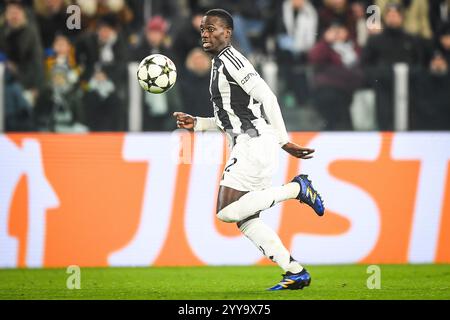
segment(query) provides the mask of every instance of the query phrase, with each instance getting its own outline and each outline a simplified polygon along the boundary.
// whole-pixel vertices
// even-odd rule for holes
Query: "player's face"
[[[203,49],[207,52],[214,55],[218,53],[225,47],[229,45],[231,36],[231,30],[226,27],[222,19],[218,17],[212,16],[204,16],[201,23],[200,28]]]

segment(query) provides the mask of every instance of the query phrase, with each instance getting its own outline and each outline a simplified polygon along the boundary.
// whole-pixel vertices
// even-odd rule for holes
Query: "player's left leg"
[[[267,257],[278,264],[285,272],[282,281],[268,290],[300,289],[309,285],[311,278],[308,272],[296,261],[292,258],[288,250],[285,248],[277,234],[259,218],[259,212],[256,214],[250,214],[245,218],[240,220],[237,224],[241,232],[254,243],[257,248]],[[245,196],[254,194],[254,191],[241,191],[228,187],[220,186],[217,205],[218,214],[221,214],[225,208],[236,208],[232,205],[237,203]],[[224,211],[228,214],[233,211]]]
[[[314,203],[322,205],[322,201],[306,176],[298,176],[289,183],[282,186],[270,187],[270,181],[276,167],[276,161],[278,157],[279,147],[277,140],[272,135],[263,135],[263,136],[238,143],[234,147],[230,156],[230,160],[224,171],[218,196],[217,209],[218,218],[226,222],[238,222],[238,226],[242,233],[254,243],[256,247],[285,271],[282,281],[269,290],[299,289],[309,285],[311,279],[309,274],[298,262],[293,259],[277,234],[259,218],[259,212],[272,206],[279,202],[290,199],[298,199],[310,205]],[[322,211],[318,210],[320,215],[324,213],[322,207]],[[309,202],[305,201],[307,197],[311,198]],[[315,210],[321,208],[312,206]]]
[[[293,259],[289,252],[285,247],[276,232],[263,222],[259,217],[259,213],[257,213],[238,223],[237,224],[240,230],[248,239],[252,241],[257,248],[268,258],[279,265],[284,270],[283,279],[277,284],[268,290],[301,289],[310,284],[311,278],[309,274],[306,270],[300,263]]]

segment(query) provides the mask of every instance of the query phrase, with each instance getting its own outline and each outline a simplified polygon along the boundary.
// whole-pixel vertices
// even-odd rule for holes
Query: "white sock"
[[[259,218],[253,218],[241,224],[239,228],[244,235],[251,240],[260,251],[267,257],[276,263],[286,272],[298,273],[302,271],[303,267],[296,261],[292,259],[290,254],[281,241],[278,235],[267,225]]]
[[[236,222],[241,221],[254,214],[257,212],[267,209],[280,202],[283,201],[296,198],[300,191],[300,185],[295,182],[291,182],[284,185],[270,188],[258,191],[251,191],[244,195],[238,200],[230,204],[217,213],[217,217],[224,222]]]

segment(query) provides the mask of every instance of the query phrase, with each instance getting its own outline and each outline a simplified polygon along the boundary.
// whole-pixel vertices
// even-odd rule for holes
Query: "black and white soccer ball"
[[[140,86],[145,90],[151,93],[159,94],[168,91],[175,84],[177,76],[176,66],[169,58],[161,54],[153,54],[144,58],[139,64],[137,72],[137,76]]]

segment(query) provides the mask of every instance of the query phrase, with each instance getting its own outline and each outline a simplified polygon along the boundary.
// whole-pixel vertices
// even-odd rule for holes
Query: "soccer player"
[[[241,232],[254,243],[257,248],[267,257],[278,264],[284,271],[283,280],[268,290],[301,289],[310,284],[311,278],[306,269],[290,255],[277,234],[259,218],[260,212],[288,199],[297,199],[313,208],[320,217],[324,214],[324,206],[321,198],[306,175],[297,175],[291,182],[281,186],[270,186],[272,176],[277,166],[279,147],[294,157],[305,159],[310,159],[314,150],[290,142],[276,96],[247,59],[231,46],[233,27],[233,18],[227,11],[220,9],[212,9],[207,12],[201,21],[201,37],[203,49],[213,57],[210,83],[210,92],[215,116],[211,118],[196,117],[180,112],[173,113],[179,128],[192,129],[196,131],[219,130],[225,133],[232,147],[229,159],[225,167],[219,190],[217,204],[217,217],[224,222],[236,223]]]

